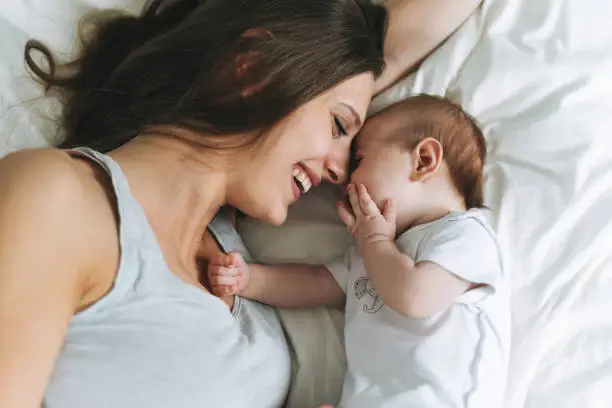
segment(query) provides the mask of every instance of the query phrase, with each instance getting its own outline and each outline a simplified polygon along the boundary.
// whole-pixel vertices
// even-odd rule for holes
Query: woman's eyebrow
[[[347,108],[352,115],[354,120],[354,125],[358,128],[360,127],[362,122],[360,117],[357,113],[353,107],[345,103],[341,103],[343,106]]]

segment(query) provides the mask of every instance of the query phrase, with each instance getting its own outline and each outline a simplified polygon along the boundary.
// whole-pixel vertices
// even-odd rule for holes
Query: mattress
[[[485,1],[481,9],[411,75],[373,101],[372,111],[419,92],[445,95],[464,106],[482,125],[488,144],[485,184],[486,204],[493,209],[492,221],[502,248],[505,268],[511,276],[512,310],[512,345],[505,408],[612,408],[612,200],[612,2],[604,0],[530,0]],[[23,45],[28,38],[38,37],[66,55],[75,50],[75,21],[89,9],[115,7],[138,11],[144,1],[94,0],[14,0],[0,9],[0,155],[20,148],[46,145],[54,141],[56,128],[52,120],[60,109],[56,101],[41,97],[40,89],[30,81],[23,67]],[[338,192],[330,187],[320,187],[291,208],[289,221],[276,229],[251,220],[241,220],[240,231],[255,258],[263,262],[323,262],[338,256],[352,241],[335,215],[334,203]],[[289,403],[289,407],[313,407],[319,403],[338,400],[345,366],[342,348],[342,315],[338,311],[319,309],[279,312],[293,346],[297,362]]]

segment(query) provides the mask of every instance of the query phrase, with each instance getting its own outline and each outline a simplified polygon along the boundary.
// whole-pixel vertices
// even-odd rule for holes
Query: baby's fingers
[[[212,287],[213,286],[226,286],[237,285],[238,282],[240,278],[239,276],[224,275],[220,275],[218,274],[216,275],[210,275],[209,277],[209,281]]]
[[[219,297],[223,297],[236,295],[237,293],[237,285],[229,285],[225,286],[219,285],[217,286],[211,286],[211,290],[213,294]]]
[[[213,255],[210,260],[209,264],[219,265],[220,266],[229,267],[236,266],[242,258],[239,253],[229,253],[227,254],[220,252]]]
[[[208,274],[208,278],[211,290],[215,295],[220,297],[234,295],[237,291],[239,281],[241,277],[237,268],[229,268],[216,265],[209,265]]]
[[[362,213],[369,217],[374,217],[380,214],[380,212],[374,201],[372,199],[366,188],[363,184],[358,185],[359,201],[359,205],[361,209]]]
[[[237,252],[231,252],[227,254],[228,260],[226,265],[224,266],[232,266],[238,268],[240,268],[246,264],[241,254]]]
[[[390,223],[391,224],[395,225],[396,221],[396,207],[395,202],[391,199],[389,199],[385,202],[382,214],[386,221]]]
[[[348,196],[351,207],[356,218],[360,217],[362,214],[361,208],[359,202],[359,198],[358,193],[354,184],[349,184],[347,188],[348,192]]]
[[[208,268],[208,276],[231,276],[236,277],[240,275],[240,269],[232,266],[228,267],[216,264],[209,263]]]
[[[341,219],[347,227],[348,229],[352,231],[354,227],[356,222],[355,218],[347,208],[343,202],[339,201],[337,204],[337,208],[338,214]]]

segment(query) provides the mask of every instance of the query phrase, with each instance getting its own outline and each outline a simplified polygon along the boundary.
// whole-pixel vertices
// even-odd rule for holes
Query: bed
[[[493,209],[492,222],[498,234],[506,268],[511,276],[512,308],[512,348],[504,408],[612,408],[612,216],[612,10],[612,2],[604,0],[485,0],[483,6],[414,73],[373,101],[372,111],[417,92],[445,95],[464,106],[483,126],[489,146],[485,182],[486,204]],[[48,145],[56,132],[51,118],[59,111],[54,100],[40,98],[40,89],[31,83],[23,69],[22,52],[25,41],[32,36],[46,40],[53,48],[68,52],[74,47],[75,21],[89,8],[118,7],[137,12],[144,1],[96,0],[14,0],[0,9],[0,156],[18,148]],[[338,191],[322,187],[291,208],[289,222],[276,229],[245,219],[238,227],[248,247],[258,260],[266,262],[300,261],[321,263],[342,253],[351,240],[335,215],[334,201]],[[336,311],[320,309],[299,311],[279,311],[296,354],[296,371],[288,407],[309,407],[338,398],[345,363],[342,352],[342,315]]]

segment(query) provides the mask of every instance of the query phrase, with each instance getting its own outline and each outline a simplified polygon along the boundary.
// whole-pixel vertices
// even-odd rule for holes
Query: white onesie
[[[480,209],[450,214],[438,220],[412,228],[400,236],[396,242],[400,250],[416,262],[429,261],[440,265],[463,279],[487,286],[464,293],[449,309],[426,319],[410,319],[385,306],[370,283],[361,256],[356,248],[350,248],[342,259],[327,266],[346,294],[345,342],[348,366],[340,407],[351,408],[440,408],[486,408],[501,407],[506,378],[510,320],[509,301],[495,236]]]

